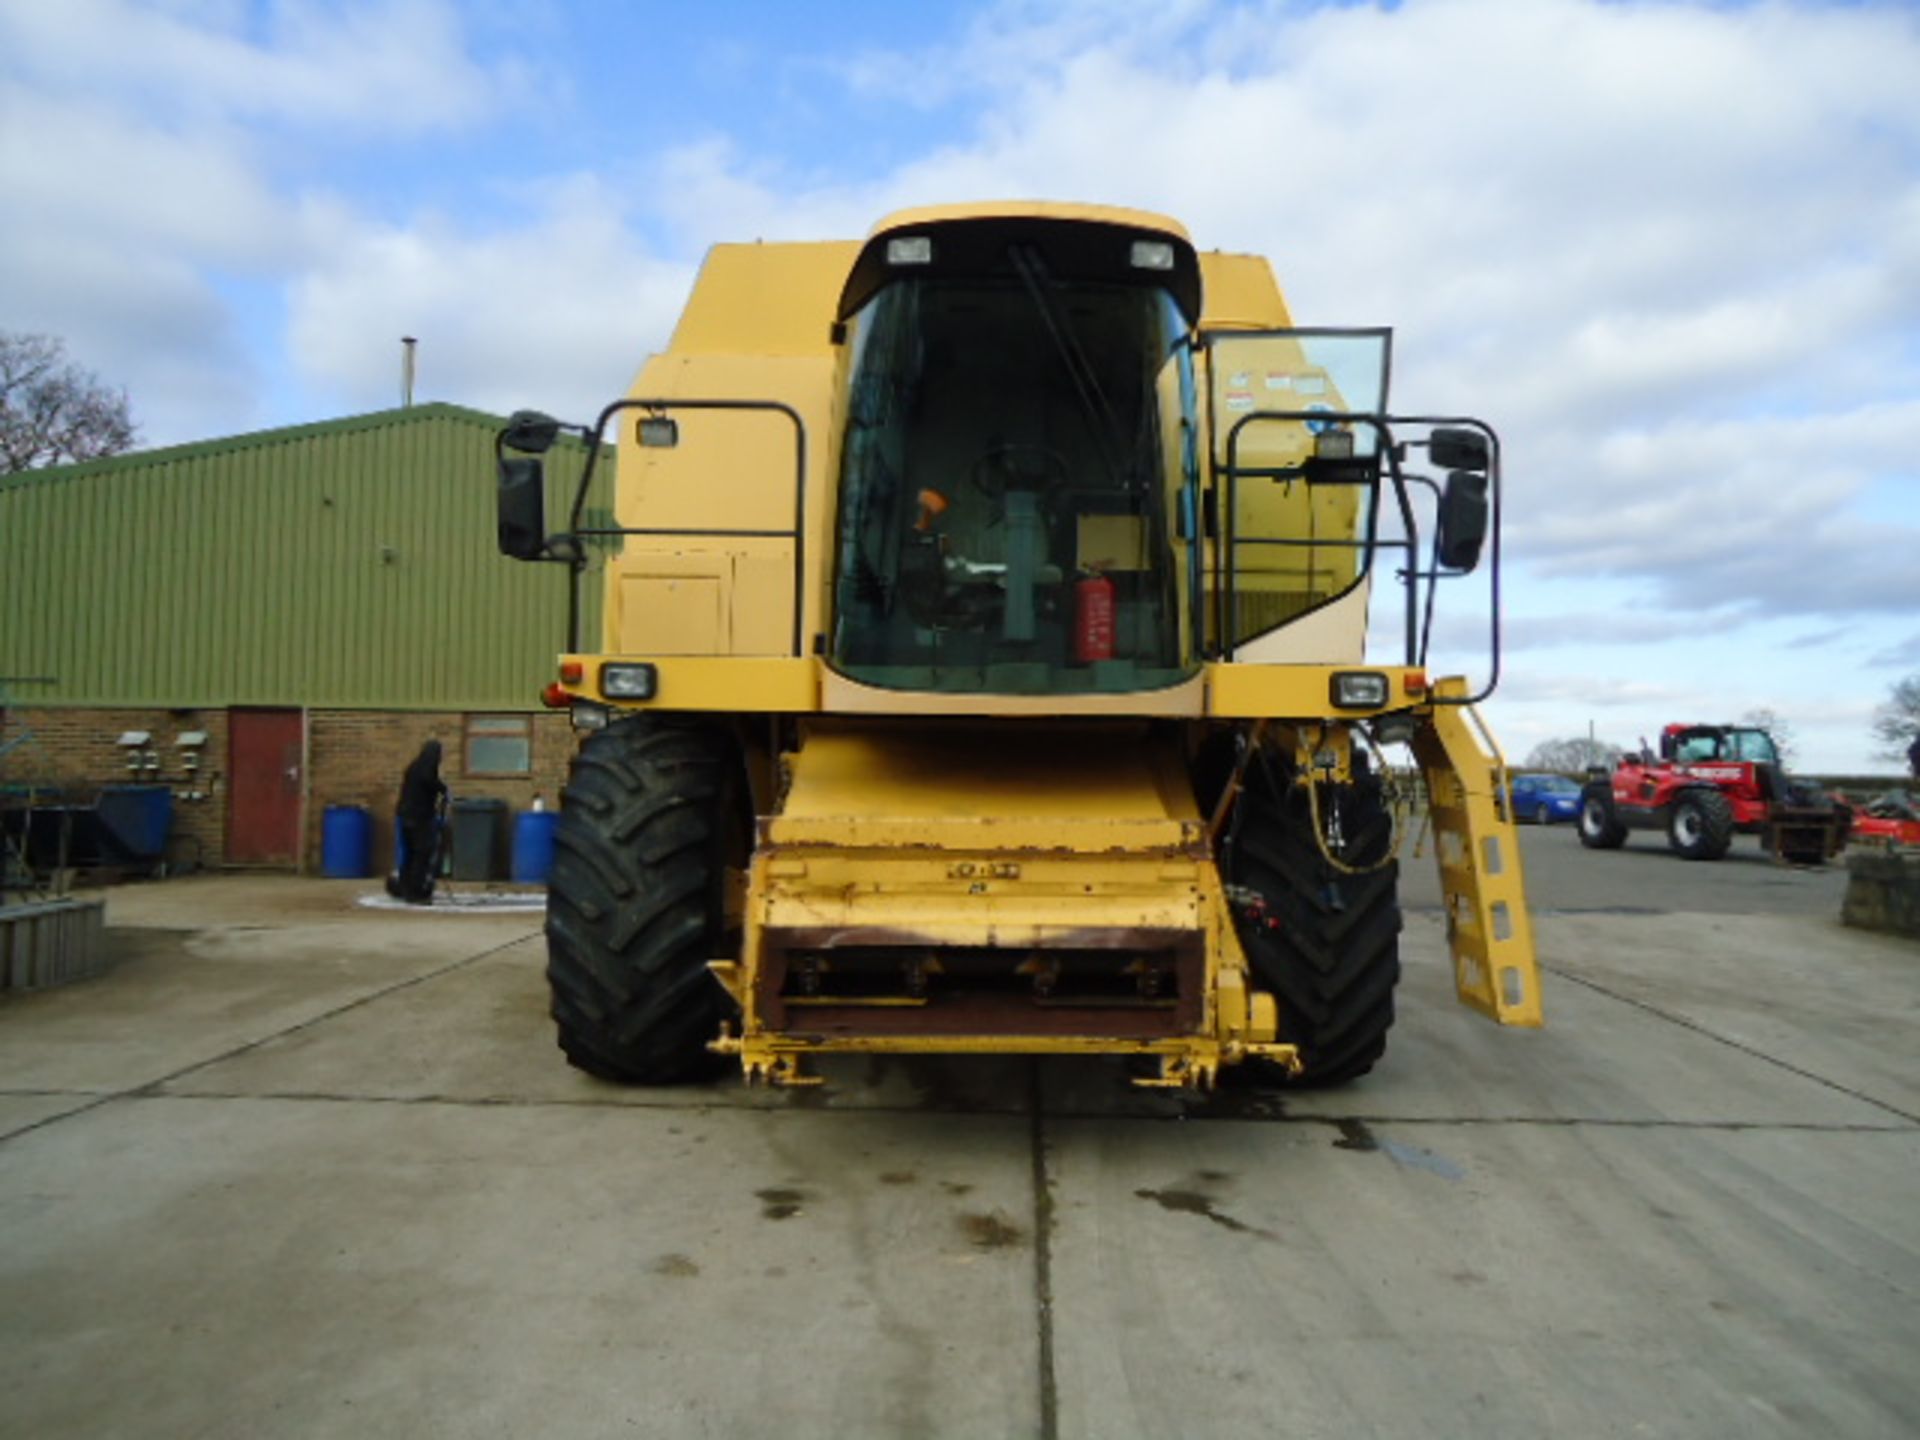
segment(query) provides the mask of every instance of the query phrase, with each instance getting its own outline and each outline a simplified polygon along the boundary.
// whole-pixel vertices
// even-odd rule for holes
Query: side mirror
[[[1463,572],[1472,570],[1477,566],[1488,528],[1488,478],[1484,475],[1462,470],[1450,473],[1439,507],[1437,544],[1439,565],[1443,568]]]
[[[499,461],[497,499],[497,544],[502,554],[518,560],[541,559],[546,551],[543,462],[537,458],[503,458]]]
[[[1440,428],[1431,432],[1428,443],[1430,461],[1436,468],[1452,470],[1485,471],[1490,468],[1490,451],[1486,437],[1478,431],[1453,428]]]
[[[555,441],[561,428],[561,422],[541,412],[522,409],[511,415],[500,437],[501,444],[506,448],[528,454],[536,455],[545,453]]]

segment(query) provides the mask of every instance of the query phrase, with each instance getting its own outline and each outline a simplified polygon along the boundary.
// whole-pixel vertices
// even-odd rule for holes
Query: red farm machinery
[[[1594,771],[1583,790],[1579,821],[1580,841],[1590,849],[1620,848],[1631,831],[1665,831],[1671,850],[1689,861],[1722,859],[1737,834],[1759,835],[1763,849],[1785,864],[1822,865],[1845,848],[1852,823],[1851,808],[1816,786],[1787,777],[1772,737],[1762,728],[1729,725],[1670,724],[1662,730],[1658,757],[1646,749],[1622,756],[1610,773]]]

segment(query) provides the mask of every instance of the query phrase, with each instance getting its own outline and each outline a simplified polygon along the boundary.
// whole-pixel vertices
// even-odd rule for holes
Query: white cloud
[[[12,49],[12,65],[59,84],[101,88],[169,117],[208,121],[265,120],[347,127],[370,136],[462,125],[479,118],[499,89],[500,76],[475,64],[465,52],[457,12],[441,0],[388,0],[384,3],[319,4],[309,0],[285,0],[266,9],[257,21],[251,7],[229,4],[157,6],[122,0],[65,0],[53,5],[25,0],[0,9],[0,32]]]
[[[1730,634],[1752,624],[1753,612],[1743,609],[1711,609],[1681,613],[1636,611],[1616,612],[1566,612],[1549,615],[1508,616],[1502,628],[1502,648],[1508,654],[1530,650],[1601,646],[1641,646],[1669,641],[1682,632],[1689,637]],[[1476,617],[1461,617],[1445,634],[1459,642],[1484,641],[1486,618],[1484,614]]]
[[[1545,576],[1609,574],[1650,579],[1662,599],[1687,608],[1742,600],[1776,614],[1920,611],[1920,566],[1889,564],[1873,558],[1920,550],[1920,494],[1908,524],[1871,520],[1848,509],[1876,476],[1909,474],[1920,451],[1920,401],[1897,401],[1803,415],[1682,417],[1651,431],[1621,425],[1546,446],[1561,494],[1531,488],[1518,505],[1512,543]]]
[[[199,423],[203,435],[250,413],[251,395],[238,334],[215,283],[221,274],[268,267],[294,243],[299,224],[244,159],[244,146],[224,148],[129,124],[104,106],[81,99],[58,99],[0,80],[0,193],[34,223],[0,226],[0,313],[10,328],[59,334],[76,360],[132,394],[135,412],[150,439],[190,438],[176,417]]]
[[[601,404],[624,393],[646,352],[663,346],[691,280],[692,266],[651,258],[636,247],[616,198],[590,177],[552,188],[538,217],[517,228],[474,235],[430,216],[417,216],[406,226],[366,225],[350,230],[292,286],[288,340],[299,372],[345,408],[377,408],[396,403],[400,335],[419,337],[419,395],[504,411],[530,404],[588,421]]]
[[[269,383],[258,349],[278,339],[252,333],[233,291],[272,289],[332,255],[365,226],[340,199],[280,173],[289,135],[348,144],[473,124],[516,83],[510,70],[483,68],[465,54],[454,11],[430,0],[336,7],[293,2],[268,8],[181,0],[160,7],[109,0],[69,0],[59,5],[0,3],[0,194],[32,223],[0,226],[0,313],[9,327],[60,334],[77,360],[128,391],[149,444],[247,429],[259,422]]]

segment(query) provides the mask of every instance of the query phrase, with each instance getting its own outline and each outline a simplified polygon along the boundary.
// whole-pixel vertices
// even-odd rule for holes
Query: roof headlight
[[[1159,240],[1136,240],[1131,243],[1130,260],[1134,268],[1158,271],[1171,271],[1174,267],[1174,247],[1170,242]]]

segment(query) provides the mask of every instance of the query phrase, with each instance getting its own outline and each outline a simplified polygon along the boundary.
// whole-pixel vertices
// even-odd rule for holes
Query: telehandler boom
[[[567,1058],[603,1078],[665,1083],[702,1073],[714,1053],[738,1057],[750,1078],[806,1084],[809,1057],[846,1052],[1045,1053],[1131,1056],[1142,1084],[1202,1088],[1233,1064],[1294,1084],[1334,1084],[1366,1073],[1384,1053],[1399,973],[1398,859],[1408,825],[1381,747],[1408,744],[1424,778],[1459,999],[1503,1024],[1540,1024],[1539,984],[1501,757],[1473,707],[1498,680],[1497,615],[1485,683],[1428,674],[1435,590],[1479,568],[1498,602],[1499,445],[1484,422],[1388,414],[1389,331],[1295,328],[1265,260],[1196,250],[1179,224],[1144,211],[1013,202],[918,209],[887,217],[864,242],[722,245],[711,250],[669,345],[599,417],[567,520],[549,532],[542,454],[563,426],[523,411],[501,432],[499,540],[507,555],[567,564],[575,587],[573,632],[546,697],[585,732],[563,797],[547,924],[553,1013]],[[583,524],[588,483],[609,429],[618,437],[613,523]],[[578,591],[591,551],[603,554],[603,637],[582,643]],[[1397,583],[1391,658],[1367,659],[1369,606]]]

